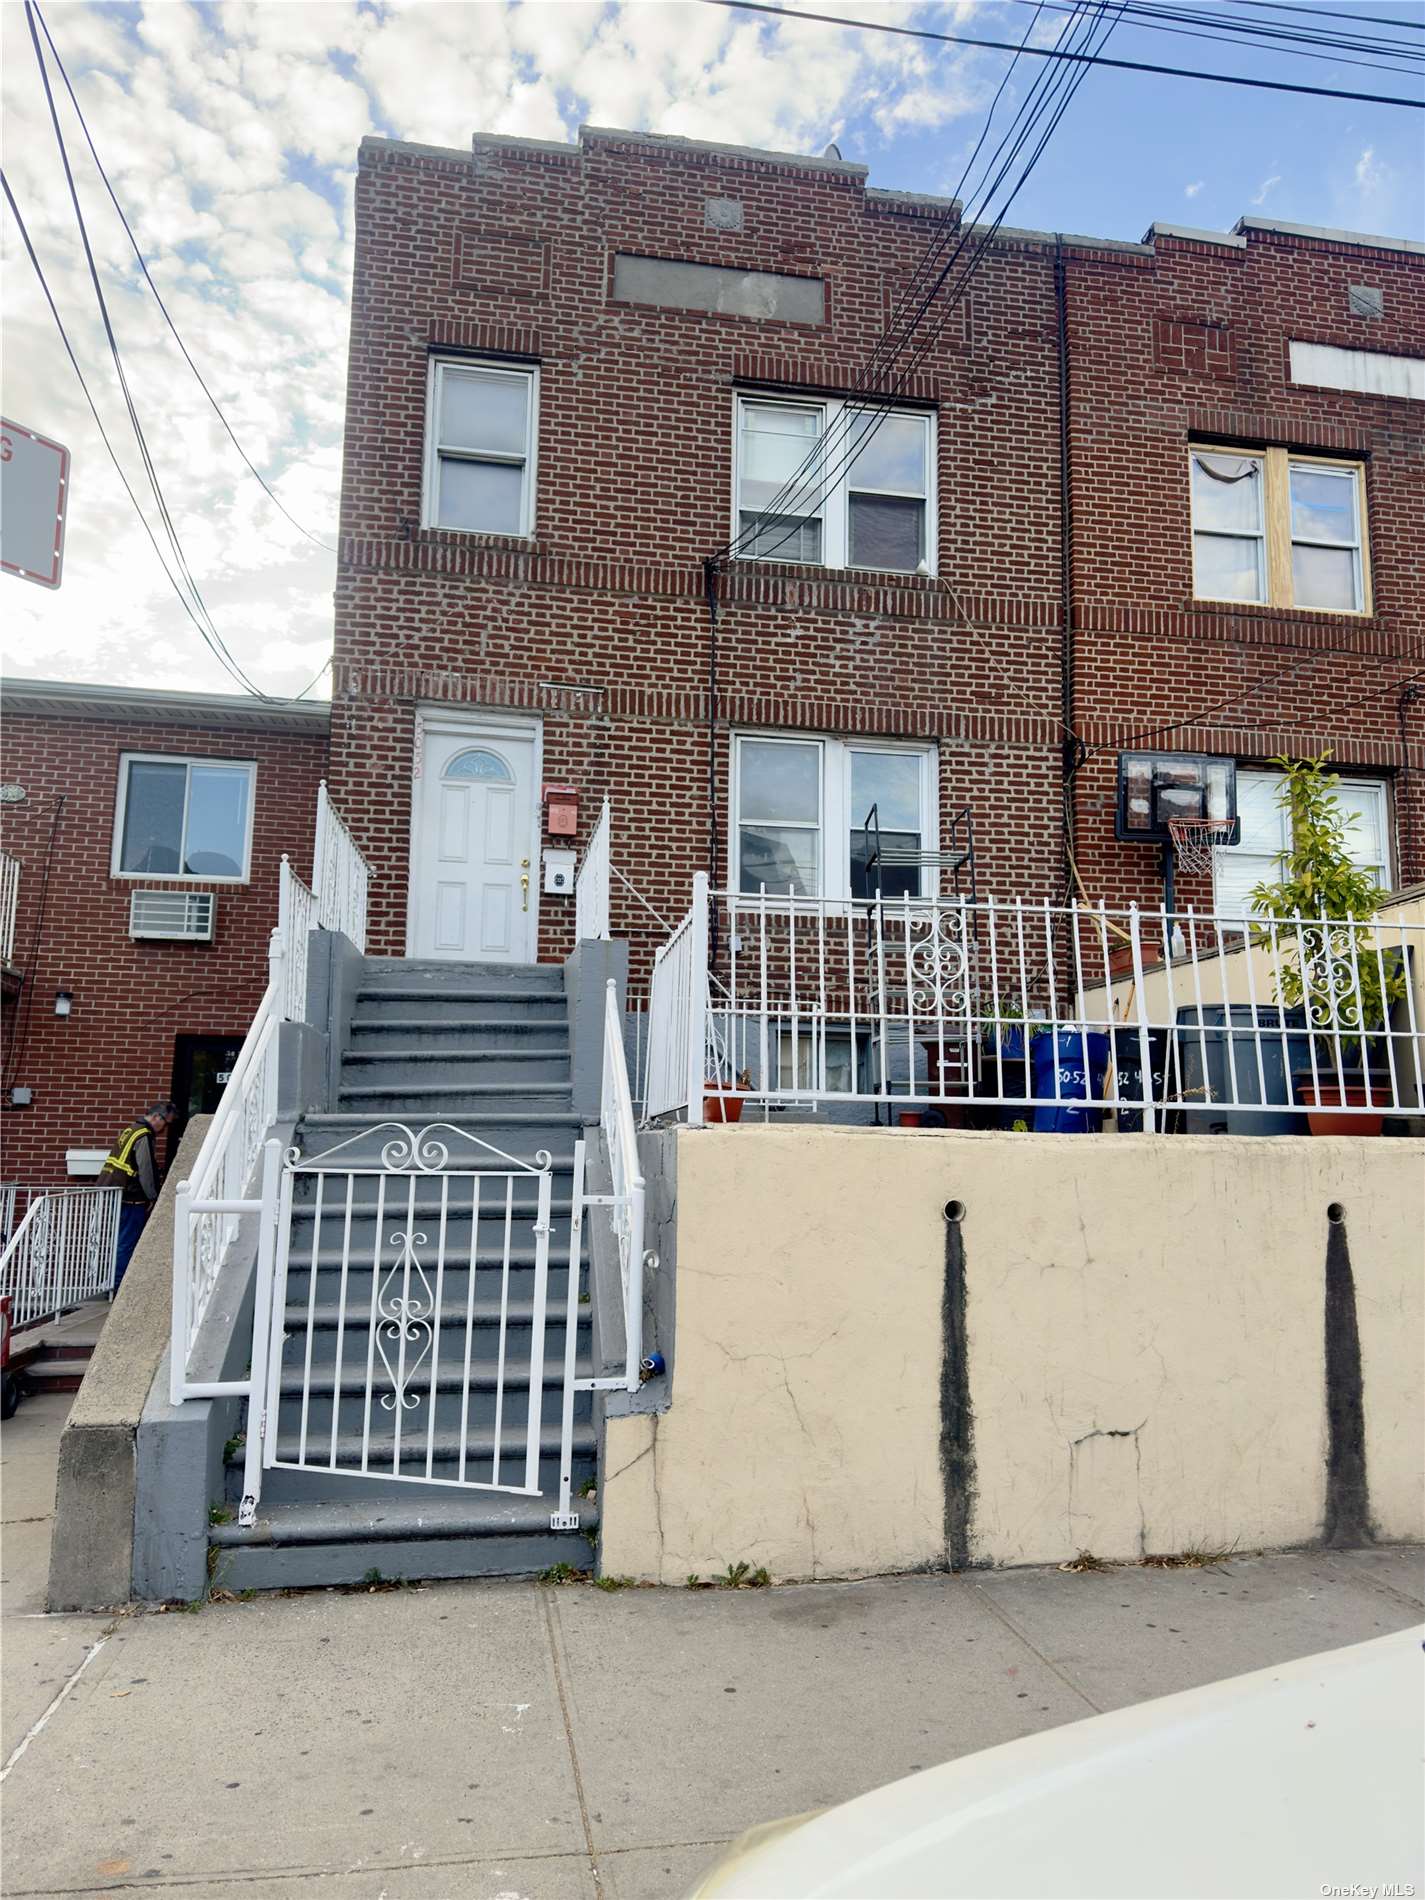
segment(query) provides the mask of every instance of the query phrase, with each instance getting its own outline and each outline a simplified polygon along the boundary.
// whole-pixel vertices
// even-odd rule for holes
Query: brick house
[[[809,439],[828,433],[934,233],[956,210],[948,202],[870,188],[863,166],[586,128],[572,146],[476,135],[471,153],[367,139],[360,154],[332,731],[334,791],[374,865],[372,947],[399,955],[553,959],[573,940],[572,899],[541,891],[540,849],[582,842],[607,795],[626,886],[614,890],[614,935],[631,939],[636,984],[697,871],[747,889],[763,876],[830,897],[857,892],[863,810],[876,796],[902,833],[928,845],[972,813],[978,890],[1036,898],[1066,891],[1065,811],[1084,892],[1112,903],[1160,901],[1160,853],[1113,836],[1118,753],[1129,744],[1234,759],[1243,772],[1241,856],[1218,854],[1219,897],[1236,901],[1280,842],[1269,758],[1331,749],[1358,814],[1358,851],[1392,885],[1425,875],[1420,709],[1409,688],[1425,629],[1425,441],[1417,378],[1425,299],[1421,246],[1245,220],[1230,237],[1156,225],[1142,244],[1003,230],[864,458],[797,517],[764,528],[719,572],[717,628],[711,628],[703,562],[764,506]],[[552,832],[547,785],[576,789],[577,834]],[[1187,879],[1178,898],[1206,905],[1212,879]]]
[[[14,679],[3,684],[3,850],[17,880],[17,902],[6,950],[3,1172],[5,1181],[56,1186],[85,1168],[69,1151],[106,1151],[124,1117],[172,1093],[181,1112],[169,1149],[189,1114],[213,1109],[267,983],[267,943],[277,916],[278,865],[284,852],[306,868],[318,784],[325,768],[328,712],[324,705]]]

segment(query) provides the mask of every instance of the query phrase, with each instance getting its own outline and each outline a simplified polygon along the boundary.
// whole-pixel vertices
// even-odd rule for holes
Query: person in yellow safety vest
[[[177,1109],[170,1099],[151,1106],[144,1115],[125,1124],[99,1174],[99,1186],[119,1186],[122,1191],[114,1286],[116,1293],[159,1192],[153,1138],[173,1121]]]

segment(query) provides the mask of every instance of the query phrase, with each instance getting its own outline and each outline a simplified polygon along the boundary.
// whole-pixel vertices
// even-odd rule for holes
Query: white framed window
[[[795,1036],[790,1028],[778,1030],[777,1053],[777,1085],[780,1090],[792,1092],[799,1090],[848,1095],[869,1090],[871,1045],[869,1033],[828,1030],[817,1031],[803,1026]]]
[[[1279,877],[1279,856],[1290,848],[1289,816],[1278,803],[1284,776],[1277,770],[1238,767],[1237,782],[1240,843],[1218,848],[1214,855],[1214,889],[1218,914],[1231,917],[1252,915],[1251,891],[1258,883]],[[1341,777],[1335,790],[1347,819],[1347,844],[1353,864],[1370,871],[1381,888],[1391,888],[1390,797],[1385,780]]]
[[[533,533],[538,396],[538,369],[465,360],[432,358],[429,374],[422,526],[481,533],[527,536]]]
[[[738,550],[744,558],[776,560],[838,568],[852,566],[892,572],[935,572],[935,416],[920,410],[861,411],[847,399],[787,398],[739,393],[735,401],[734,536],[750,535]]]
[[[873,843],[866,826],[873,809],[882,844],[935,849],[938,837],[938,778],[935,748],[915,743],[743,732],[734,736],[732,764],[732,879],[740,892],[840,898],[868,896],[866,865]],[[879,885],[885,895],[930,895],[929,873],[911,867],[887,870]]]
[[[1350,613],[1370,612],[1362,465],[1295,455],[1280,449],[1243,451],[1195,446],[1189,450],[1194,592],[1196,597]]]
[[[121,756],[111,863],[113,877],[158,877],[214,883],[241,883],[249,879],[256,766],[251,762],[126,753]]]

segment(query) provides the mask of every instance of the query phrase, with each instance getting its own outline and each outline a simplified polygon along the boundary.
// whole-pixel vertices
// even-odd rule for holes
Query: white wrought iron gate
[[[262,1466],[534,1495],[540,1492],[541,1427],[548,1387],[556,1419],[562,1404],[559,1373],[545,1379],[545,1345],[552,1192],[551,1158],[542,1151],[526,1164],[450,1123],[415,1130],[393,1121],[309,1158],[292,1149],[283,1163],[264,1405],[261,1410]],[[251,1522],[256,1495],[243,1497],[243,1517]]]

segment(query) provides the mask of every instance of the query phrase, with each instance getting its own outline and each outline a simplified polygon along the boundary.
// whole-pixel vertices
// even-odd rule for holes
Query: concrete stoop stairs
[[[569,1024],[561,968],[367,958],[358,988],[335,1110],[305,1115],[295,1139],[309,1157],[349,1141],[342,1155],[358,1166],[380,1157],[382,1123],[452,1122],[520,1161],[551,1153],[553,1180],[538,1497],[329,1471],[278,1468],[266,1471],[256,1524],[244,1530],[235,1521],[242,1480],[242,1451],[231,1445],[225,1465],[228,1520],[209,1527],[212,1582],[233,1591],[425,1578],[527,1574],[560,1562],[590,1568],[596,1506],[579,1497],[580,1531],[552,1532],[548,1520],[558,1504],[558,1462],[574,1145],[582,1126],[571,1105]],[[431,1476],[455,1476],[463,1433],[469,1466],[488,1468],[494,1446],[498,1343],[502,1318],[507,1342],[501,1456],[524,1458],[534,1254],[528,1219],[535,1203],[534,1180],[515,1188],[515,1242],[502,1315],[499,1234],[480,1229],[469,1385],[463,1367],[465,1284],[459,1261],[468,1257],[470,1217],[448,1216],[444,1309],[458,1309],[461,1353],[442,1353],[435,1388],[413,1381],[419,1404],[402,1417],[407,1439],[425,1449],[430,1405],[435,1405]],[[355,1182],[340,1393],[334,1389],[342,1259],[341,1233],[319,1235],[316,1290],[309,1285],[315,1181],[300,1177],[296,1183],[286,1329],[305,1341],[312,1313],[313,1367],[307,1422],[309,1441],[330,1446],[334,1422],[338,1465],[359,1462],[364,1417],[365,1318],[375,1218],[374,1183]],[[595,1476],[595,1441],[590,1396],[575,1399],[574,1489]],[[279,1456],[295,1452],[302,1377],[285,1362],[277,1424]],[[589,1370],[589,1307],[581,1304],[577,1351],[580,1376]],[[418,1212],[436,1207],[440,1184],[423,1176],[416,1186]],[[580,1291],[587,1290],[587,1234]]]

